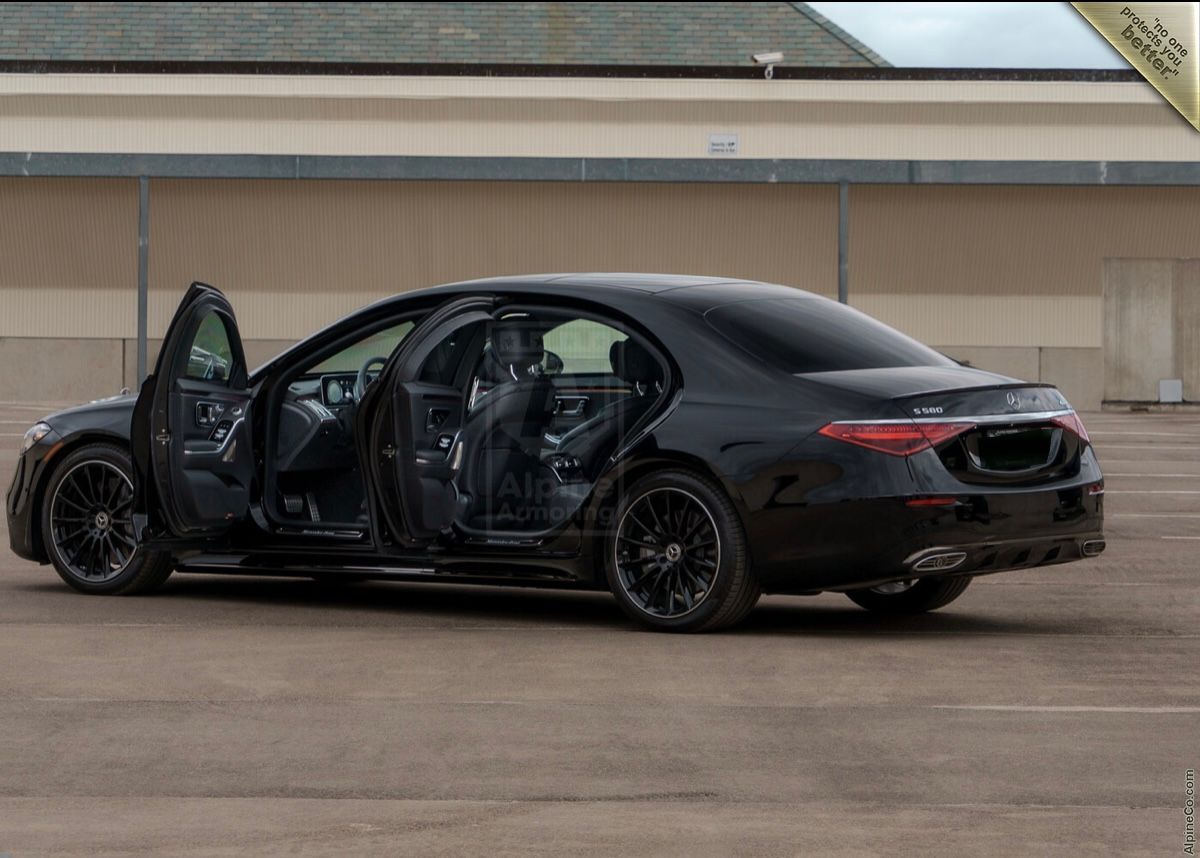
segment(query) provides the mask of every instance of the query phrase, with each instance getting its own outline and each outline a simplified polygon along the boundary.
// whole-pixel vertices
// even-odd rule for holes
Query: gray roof
[[[668,2],[582,3],[277,3],[0,2],[0,60],[59,62],[369,63],[420,64],[430,63],[725,66],[749,65],[751,53],[783,51],[786,65],[809,67],[865,67],[889,65],[884,59],[803,3],[753,2],[672,3]]]

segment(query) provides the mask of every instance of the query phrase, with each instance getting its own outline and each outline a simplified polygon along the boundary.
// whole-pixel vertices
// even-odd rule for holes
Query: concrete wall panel
[[[10,370],[0,374],[0,401],[39,402],[48,401],[81,402],[118,393],[123,372],[123,353],[121,340],[115,339],[32,338],[2,337],[0,341],[0,365]]]
[[[1173,284],[1173,299],[1174,335],[1176,376],[1183,380],[1183,393],[1185,401],[1200,402],[1200,258],[1175,261]]]
[[[1085,411],[1099,411],[1103,398],[1103,354],[1100,348],[1042,348],[1040,352],[1041,380],[1056,385],[1076,410]]]
[[[973,367],[1028,381],[1039,381],[1039,348],[1029,347],[945,346],[938,350],[957,360],[965,360]]]
[[[1104,397],[1106,401],[1154,401],[1158,399],[1158,382],[1163,379],[1196,378],[1195,362],[1199,354],[1197,324],[1199,319],[1197,260],[1149,259],[1107,259],[1104,263]],[[1198,395],[1185,381],[1185,397]]]

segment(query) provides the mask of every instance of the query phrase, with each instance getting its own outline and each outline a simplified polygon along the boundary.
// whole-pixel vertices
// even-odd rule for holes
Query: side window
[[[215,312],[208,312],[201,321],[192,342],[184,377],[194,379],[212,381],[227,381],[231,374],[233,359],[227,328],[220,316]]]
[[[548,353],[552,353],[561,359],[563,365],[560,372],[564,374],[611,374],[610,350],[613,343],[625,340],[628,336],[617,329],[599,322],[586,319],[574,319],[551,329],[544,336],[544,347]]]
[[[413,321],[406,321],[374,333],[350,345],[306,371],[306,374],[317,374],[358,372],[367,360],[375,357],[388,358],[400,343],[414,327]]]

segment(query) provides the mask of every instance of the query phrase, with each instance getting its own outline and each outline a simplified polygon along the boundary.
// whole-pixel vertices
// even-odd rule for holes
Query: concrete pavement
[[[377,583],[330,590],[308,581],[175,576],[160,596],[98,599],[73,593],[50,571],[0,553],[0,854],[27,855],[581,854],[754,855],[1173,854],[1183,847],[1184,770],[1200,766],[1200,622],[1200,415],[1085,415],[1107,474],[1110,551],[1095,561],[977,579],[959,601],[937,613],[910,619],[876,618],[839,596],[765,599],[740,628],[720,635],[681,637],[640,632],[606,595]],[[0,408],[5,420],[38,415]]]

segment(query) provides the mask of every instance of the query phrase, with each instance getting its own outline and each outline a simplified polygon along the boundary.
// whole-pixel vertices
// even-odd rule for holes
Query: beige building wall
[[[738,158],[1113,162],[1200,162],[1200,138],[1148,86],[1134,82],[837,80],[713,80],[225,75],[0,74],[0,152],[50,153],[341,155],[705,159],[711,133],[738,134]],[[202,278],[232,296],[253,356],[265,356],[364,303],[418,286],[487,275],[586,269],[714,273],[785,282],[833,295],[836,285],[836,189],[830,186],[439,182],[216,181],[151,179],[150,355],[188,281]],[[960,358],[1013,375],[1057,382],[1080,407],[1098,407],[1103,384],[1101,260],[1107,257],[1195,258],[1200,189],[1179,187],[855,185],[850,190],[850,303]],[[74,398],[111,392],[135,373],[137,180],[0,178],[0,359],[23,372],[0,374],[0,398]]]
[[[83,337],[136,335],[138,190],[137,179],[0,178],[0,337]]]
[[[398,292],[444,282],[494,275],[577,270],[627,270],[721,274],[786,283],[830,295],[836,293],[837,193],[833,186],[794,185],[184,180],[153,179],[151,184],[149,333],[152,357],[179,298],[190,281],[200,279],[224,289],[234,303],[253,364],[361,305]],[[1195,215],[1200,212],[1200,189],[1108,187],[852,186],[850,193],[850,303],[962,360],[1017,377],[1058,383],[1079,408],[1098,408],[1103,390],[1103,259],[1116,256],[1169,259],[1196,256]],[[0,357],[26,371],[0,378],[0,398],[74,399],[106,394],[134,382],[136,364],[137,184],[132,180],[15,178],[0,180]]]
[[[0,74],[0,151],[332,155],[705,158],[711,132],[737,133],[742,158],[993,160],[1200,161],[1200,138],[1150,87],[1141,82],[869,80],[758,80],[364,76]]]
[[[1103,389],[1104,300],[1102,273],[1105,257],[1128,256],[1171,259],[1195,256],[1200,250],[1196,225],[1200,216],[1200,187],[931,186],[866,185],[850,187],[850,303],[911,335],[974,365],[1017,377],[1056,383],[1078,408],[1099,408]]]
[[[354,309],[388,295],[446,282],[510,274],[593,270],[707,273],[800,283],[827,294],[836,293],[836,189],[829,186],[433,182],[240,181],[166,180],[151,182],[150,334],[161,335],[186,284],[197,278],[223,289],[231,299],[248,339],[298,339]]]

